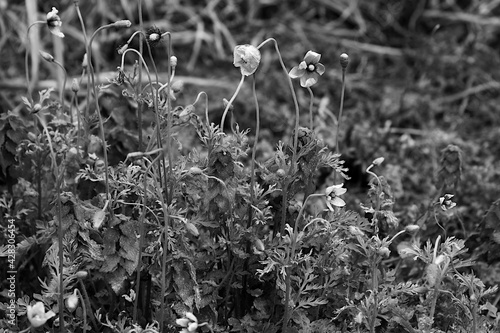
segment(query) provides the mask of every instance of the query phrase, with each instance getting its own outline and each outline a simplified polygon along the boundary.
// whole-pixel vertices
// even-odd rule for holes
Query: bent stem
[[[336,142],[336,153],[340,155],[339,140],[339,135],[341,124],[342,114],[344,105],[345,89],[345,75],[346,69],[342,67],[342,82],[341,95],[340,106],[339,115],[337,123]]]
[[[256,86],[255,73],[252,77],[252,90],[255,103],[256,111],[256,129],[254,142],[252,150],[251,167],[250,195],[249,217],[248,218],[247,228],[250,228],[252,223],[252,206],[254,202],[255,190],[254,192],[255,180],[255,164],[257,145],[259,136],[260,128],[260,110],[257,97],[256,90]]]
[[[336,154],[340,154],[339,139],[339,135],[341,124],[342,114],[344,105],[345,89],[345,74],[346,70],[343,66],[342,71],[342,82],[341,95],[340,106],[339,115],[337,121],[336,142]],[[337,174],[338,173],[334,171],[334,177],[333,182],[336,183]]]
[[[244,82],[245,76],[242,74],[240,81],[237,87],[235,92],[227,104],[224,110],[221,120],[220,126],[220,130],[223,131],[223,128],[225,121],[226,116],[232,104],[239,92]]]
[[[288,73],[289,73],[283,61],[278,45],[277,41],[273,38],[269,38],[260,44],[256,49],[259,49],[269,42],[273,42],[276,51],[278,55],[279,61],[283,71],[284,71],[292,96],[293,101],[295,109],[295,118],[294,135],[293,144],[292,159],[290,168],[287,175],[294,175],[297,159],[298,135],[299,120],[300,116],[300,111],[295,91],[293,87],[293,83]],[[289,181],[285,180],[283,183],[283,187],[282,191],[283,195],[282,202],[282,219],[279,228],[280,232],[283,233],[285,228],[286,214],[287,210],[286,208],[287,200],[287,196]],[[278,229],[277,225],[274,230]]]
[[[36,21],[29,26],[27,30],[27,44],[25,56],[25,67],[27,86],[27,94],[30,102],[33,103],[32,94],[32,88],[29,75],[29,63],[28,59],[30,48],[30,42],[29,35],[30,29],[35,25],[40,24],[44,24],[47,22],[43,21]]]
[[[61,88],[60,95],[61,111],[63,115],[64,113],[64,93],[67,81],[67,76],[68,78],[67,72],[63,65],[59,62],[56,60],[52,61],[63,70],[64,74],[64,79],[62,87]],[[70,112],[71,114],[71,109]],[[72,116],[71,117],[72,119]]]
[[[300,210],[296,219],[292,235],[290,235],[291,245],[291,249],[287,254],[285,271],[286,269],[285,284],[285,304],[283,324],[282,332],[288,332],[288,323],[290,319],[290,307],[289,305],[291,293],[291,267],[292,259],[294,258],[297,244],[298,226],[304,210],[309,199],[315,197],[322,197],[326,195],[318,193],[309,195],[305,200]]]

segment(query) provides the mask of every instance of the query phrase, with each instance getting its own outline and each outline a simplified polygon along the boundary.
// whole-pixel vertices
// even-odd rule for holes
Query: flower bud
[[[76,78],[74,78],[71,85],[71,90],[75,93],[77,93],[79,90],[80,89],[78,81]]]
[[[40,50],[39,53],[42,58],[48,62],[54,62],[54,57],[50,54],[46,52]]]
[[[88,276],[88,272],[86,271],[79,271],[75,273],[75,274],[77,278],[82,279],[86,278]]]
[[[378,254],[384,257],[389,257],[390,253],[390,251],[387,246],[383,246],[378,249]]]
[[[405,231],[408,233],[413,234],[417,232],[420,228],[419,226],[415,224],[410,224],[412,225],[408,225],[405,227]]]
[[[193,175],[199,175],[203,173],[203,171],[198,167],[192,167],[189,169],[189,173]]]
[[[124,52],[128,49],[129,45],[128,43],[126,44],[125,44],[119,48],[117,52],[119,53],[117,54],[123,55]]]
[[[345,69],[348,65],[349,61],[349,57],[346,53],[342,53],[340,56],[340,63],[342,68]]]
[[[280,168],[280,170],[279,168],[276,172],[276,175],[280,178],[282,178],[286,176],[286,174],[285,170],[284,170]]]
[[[376,166],[377,165],[381,165],[379,164],[383,163],[384,159],[384,157],[381,157],[377,158],[371,163]]]
[[[175,68],[177,66],[178,60],[176,56],[171,56],[170,59],[170,63],[171,67]]]
[[[79,300],[77,293],[77,289],[74,289],[74,293],[69,296],[65,301],[66,306],[70,312],[72,312],[77,308]]]
[[[120,28],[122,27],[129,28],[132,24],[130,20],[119,20],[112,24],[116,27]]]
[[[37,113],[42,110],[42,105],[40,103],[36,103],[33,107],[32,109],[32,113]]]
[[[88,57],[86,52],[83,57],[82,63],[82,67],[85,71],[87,69],[88,65]]]
[[[265,251],[265,247],[262,241],[258,238],[256,238],[254,242],[254,245],[257,250],[261,252]]]

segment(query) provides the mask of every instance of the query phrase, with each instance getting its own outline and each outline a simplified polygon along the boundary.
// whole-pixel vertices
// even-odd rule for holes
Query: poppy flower
[[[195,332],[199,325],[198,323],[198,319],[190,312],[186,312],[184,318],[177,319],[176,322],[177,325],[183,327],[183,329],[179,332],[182,333],[186,333]]]
[[[442,210],[445,211],[446,211],[456,206],[456,203],[451,200],[454,196],[454,195],[449,194],[445,194],[444,197],[440,197],[439,199],[439,203]]]
[[[343,188],[343,184],[339,184],[337,185],[333,185],[327,188],[325,192],[327,198],[326,202],[327,206],[330,211],[334,211],[334,206],[338,207],[342,207],[346,205],[345,201],[343,199],[339,198],[339,196],[345,194],[347,190],[347,189]]]
[[[79,301],[78,295],[77,293],[77,289],[74,289],[73,295],[72,293],[67,299],[66,297],[65,303],[68,310],[72,312],[77,308]]]
[[[47,320],[55,316],[55,313],[51,310],[46,313],[45,312],[45,308],[43,303],[41,302],[37,302],[34,306],[28,305],[27,308],[27,315],[28,319],[33,327],[39,327],[45,324]]]
[[[61,32],[60,27],[62,26],[62,22],[59,16],[58,15],[58,10],[54,7],[52,7],[52,11],[47,14],[46,19],[47,25],[51,33],[58,37],[63,38],[64,38],[64,34]]]
[[[318,82],[319,76],[323,75],[325,71],[325,66],[319,62],[322,55],[313,51],[308,51],[305,56],[303,61],[297,66],[293,67],[289,73],[289,76],[293,79],[300,78],[300,83],[302,87],[310,87]]]
[[[233,63],[235,67],[239,67],[242,75],[247,76],[251,75],[255,72],[259,65],[261,60],[261,54],[259,50],[254,46],[247,44],[243,45],[237,45],[234,50],[234,59]]]

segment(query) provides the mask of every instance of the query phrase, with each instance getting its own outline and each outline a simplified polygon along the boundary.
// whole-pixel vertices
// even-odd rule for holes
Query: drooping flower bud
[[[117,20],[113,25],[118,28],[125,27],[125,28],[129,28],[132,24],[130,20]]]
[[[48,62],[54,62],[54,57],[50,54],[41,50],[40,49],[39,53],[42,58]]]
[[[77,308],[79,300],[77,293],[77,289],[74,289],[74,293],[67,297],[65,301],[66,306],[70,312],[72,312]]]

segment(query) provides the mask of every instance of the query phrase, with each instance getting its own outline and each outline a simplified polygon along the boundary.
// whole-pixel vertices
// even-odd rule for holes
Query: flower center
[[[152,33],[150,36],[150,40],[153,41],[155,41],[159,39],[160,35],[156,33]]]
[[[307,70],[311,72],[314,72],[316,68],[317,67],[313,64],[309,64],[307,67]]]

